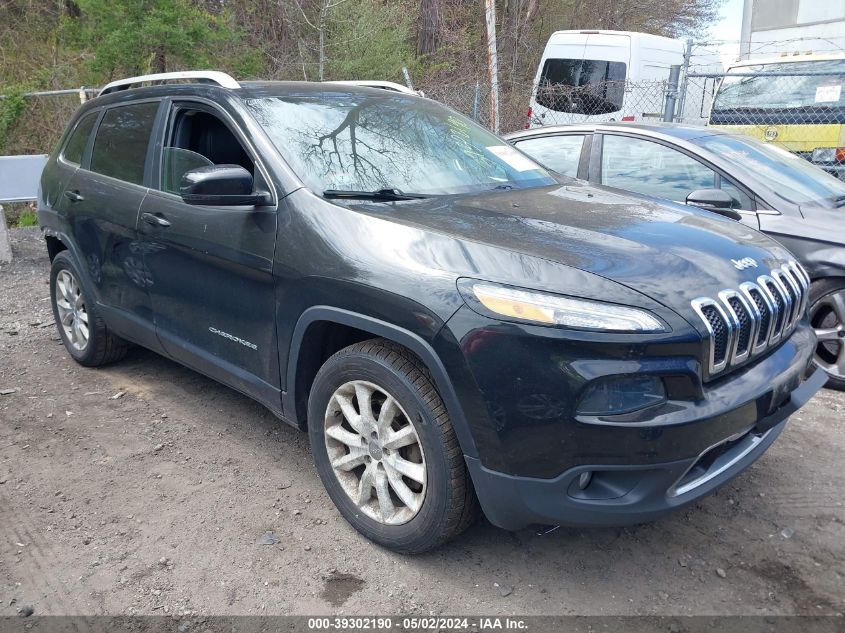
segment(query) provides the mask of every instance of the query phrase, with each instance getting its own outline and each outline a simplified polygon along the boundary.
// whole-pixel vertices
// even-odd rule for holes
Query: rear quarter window
[[[90,170],[134,184],[143,184],[146,155],[159,102],[142,103],[115,107],[107,110],[98,128],[92,152]]]
[[[66,161],[77,165],[81,164],[85,149],[98,114],[97,112],[92,112],[82,117],[71,134],[65,146],[62,156]]]
[[[577,174],[584,137],[584,135],[561,135],[535,138],[516,142],[516,146],[525,153],[534,158],[540,163],[564,175],[575,178]]]

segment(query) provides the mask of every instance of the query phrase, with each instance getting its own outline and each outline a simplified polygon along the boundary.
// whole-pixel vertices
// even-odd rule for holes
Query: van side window
[[[115,107],[107,110],[98,128],[92,152],[90,170],[134,184],[143,184],[146,154],[159,103],[155,102],[144,103]]]
[[[232,164],[241,166],[255,176],[255,164],[238,139],[220,118],[204,110],[193,110],[181,107],[176,109],[168,140],[165,144],[162,157],[161,190],[178,195],[181,181],[186,172],[201,167],[213,165]]]
[[[67,142],[62,155],[66,161],[77,165],[81,164],[85,149],[98,114],[98,112],[91,112],[83,117],[78,123]]]
[[[542,164],[566,176],[576,177],[583,143],[584,135],[560,135],[535,138],[516,142],[517,147],[534,158]]]

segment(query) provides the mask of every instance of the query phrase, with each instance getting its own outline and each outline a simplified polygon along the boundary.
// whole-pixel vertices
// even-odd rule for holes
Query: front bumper
[[[809,400],[826,382],[825,372],[818,371],[792,391],[787,400],[772,412],[690,458],[660,463],[578,465],[551,479],[514,476],[485,468],[478,459],[468,457],[466,461],[481,505],[491,523],[505,529],[516,530],[535,523],[574,526],[614,526],[634,524],[655,519],[668,512],[694,502],[712,492],[738,475],[759,458],[782,432],[789,417]],[[584,490],[579,487],[579,480],[585,471],[593,475]],[[735,416],[735,410],[721,414],[727,417]]]

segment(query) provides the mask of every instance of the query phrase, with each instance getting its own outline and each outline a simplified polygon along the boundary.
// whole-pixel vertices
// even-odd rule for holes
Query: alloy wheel
[[[811,308],[810,315],[810,322],[815,331],[818,341],[814,358],[815,364],[826,371],[830,375],[839,379],[845,379],[845,289],[839,289],[821,297]]]
[[[363,381],[351,381],[340,386],[330,398],[325,415],[324,438],[332,469],[343,489],[355,505],[368,517],[383,524],[400,525],[408,522],[419,512],[426,495],[426,466],[422,446],[413,423],[394,397],[374,383]]]
[[[63,269],[56,275],[55,296],[60,325],[67,340],[77,351],[84,351],[88,344],[89,338],[89,319],[80,285],[69,270]]]

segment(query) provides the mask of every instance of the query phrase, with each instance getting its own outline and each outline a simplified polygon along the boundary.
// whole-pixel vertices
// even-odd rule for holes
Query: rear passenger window
[[[566,135],[564,136],[550,136],[519,141],[515,144],[519,149],[528,154],[544,165],[566,176],[576,177],[583,143],[584,135]]]
[[[98,114],[96,111],[88,114],[81,119],[72,133],[66,145],[63,154],[63,158],[67,161],[79,165],[82,161],[83,154]]]
[[[107,110],[98,128],[91,157],[91,170],[109,176],[134,184],[142,184],[147,150],[158,106],[158,102],[151,102],[117,107]]]

